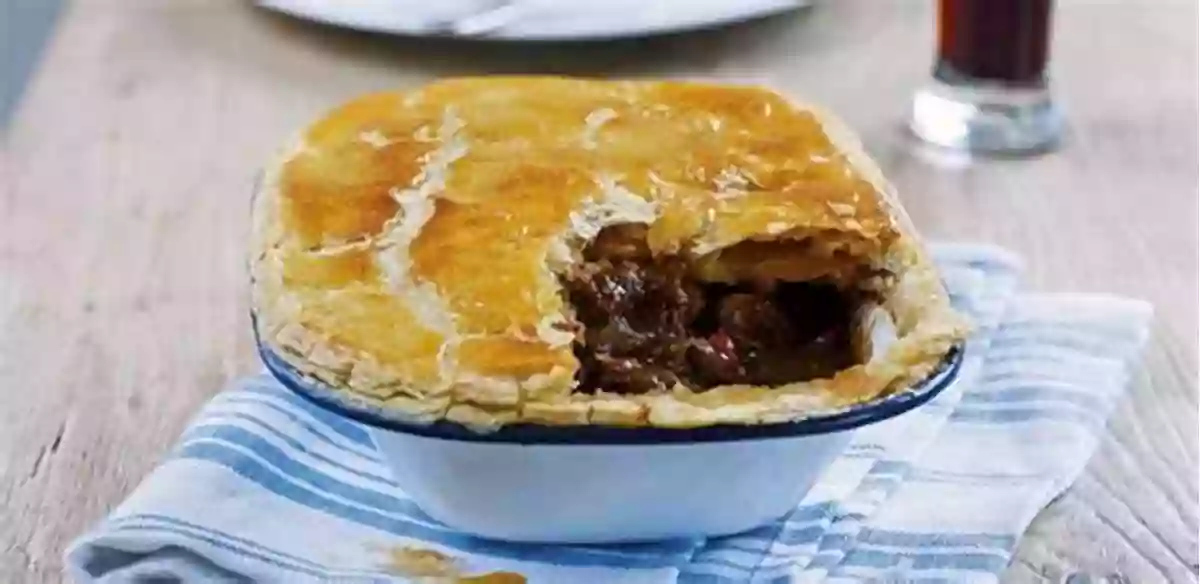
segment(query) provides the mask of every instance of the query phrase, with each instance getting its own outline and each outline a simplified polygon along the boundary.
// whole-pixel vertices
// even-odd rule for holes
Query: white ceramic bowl
[[[480,434],[450,421],[418,426],[389,416],[387,412],[305,377],[260,344],[265,364],[284,385],[322,406],[365,424],[397,483],[428,515],[462,532],[482,537],[512,541],[559,543],[613,543],[728,534],[749,530],[783,516],[798,504],[827,466],[842,452],[856,428],[894,417],[928,401],[953,381],[961,361],[961,350],[953,350],[930,377],[909,390],[854,407],[793,422],[752,426],[728,425],[689,429],[595,427],[507,426],[494,433]]]

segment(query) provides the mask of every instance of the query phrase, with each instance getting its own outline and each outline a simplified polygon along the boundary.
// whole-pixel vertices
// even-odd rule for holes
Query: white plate
[[[652,35],[718,26],[779,13],[808,5],[812,0],[258,0],[259,5],[302,18],[357,29],[416,36],[460,37],[536,41],[603,39]]]

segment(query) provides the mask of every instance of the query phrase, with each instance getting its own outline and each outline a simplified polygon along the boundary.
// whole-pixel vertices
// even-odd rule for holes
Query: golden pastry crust
[[[265,173],[254,204],[253,300],[261,342],[297,369],[337,390],[380,403],[400,417],[421,421],[445,418],[481,429],[517,422],[678,427],[791,420],[899,390],[927,375],[966,332],[892,190],[849,132],[827,114],[759,88],[674,82],[599,81],[542,77],[492,77],[445,80],[411,91],[364,96],[335,110],[305,131]],[[572,351],[573,319],[557,277],[580,260],[580,251],[603,227],[627,223],[647,224],[647,245],[655,254],[687,254],[704,280],[853,278],[864,265],[890,276],[877,284],[884,300],[876,310],[863,310],[864,330],[889,330],[885,342],[860,339],[865,362],[832,377],[775,387],[724,386],[701,392],[682,386],[642,395],[572,393],[578,362]]]

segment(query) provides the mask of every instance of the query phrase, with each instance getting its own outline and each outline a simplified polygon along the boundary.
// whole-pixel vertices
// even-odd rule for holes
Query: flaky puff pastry
[[[760,88],[676,82],[606,81],[537,77],[491,77],[443,80],[416,90],[372,94],[343,105],[308,128],[265,172],[254,202],[253,299],[260,342],[299,372],[404,419],[419,422],[447,419],[485,430],[512,423],[680,427],[789,421],[900,390],[929,374],[966,332],[890,186],[851,134],[827,114]],[[656,254],[685,254],[701,279],[725,282],[758,278],[848,281],[868,271],[880,301],[859,311],[862,363],[828,378],[772,387],[724,386],[701,392],[681,385],[644,395],[572,392],[579,363],[572,352],[573,318],[557,278],[580,260],[580,251],[606,225],[647,224],[647,245]]]

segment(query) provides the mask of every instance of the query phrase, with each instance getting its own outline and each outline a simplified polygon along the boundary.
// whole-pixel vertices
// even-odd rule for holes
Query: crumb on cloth
[[[503,571],[472,575],[464,574],[459,561],[455,557],[435,550],[412,547],[399,547],[386,550],[388,560],[385,567],[389,572],[411,578],[422,584],[525,584],[528,580],[521,574]]]

